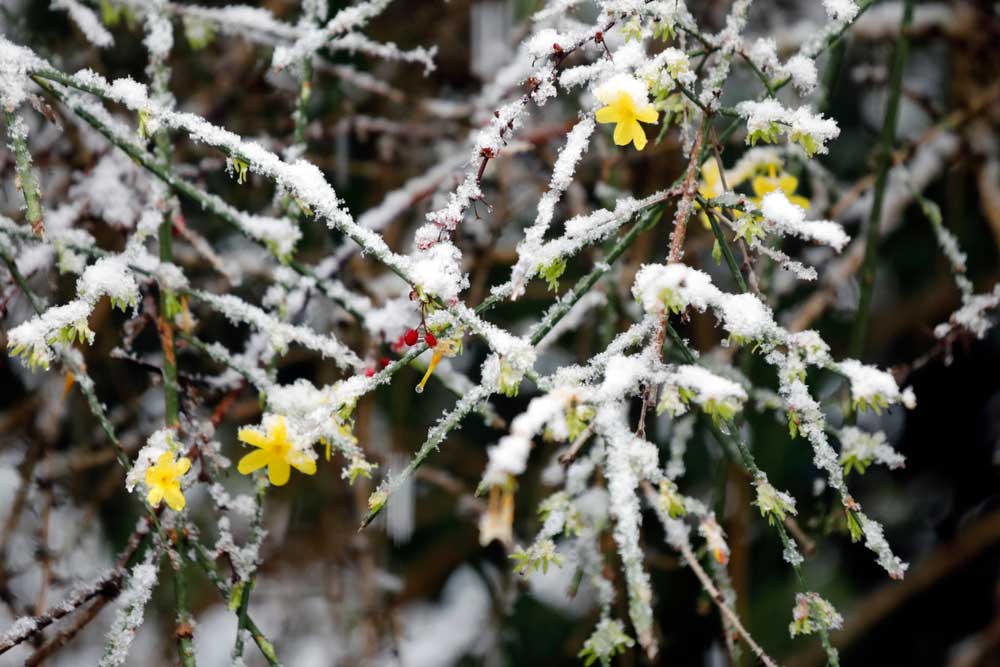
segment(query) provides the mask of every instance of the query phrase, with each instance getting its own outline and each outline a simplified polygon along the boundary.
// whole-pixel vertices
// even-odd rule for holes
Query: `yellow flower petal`
[[[634,143],[636,150],[641,151],[643,150],[647,143],[645,132],[641,126],[637,121],[633,120],[628,125],[632,140]]]
[[[773,191],[778,187],[774,180],[774,179],[763,176],[756,176],[752,182],[752,187],[756,196],[761,197]]]
[[[802,196],[798,195],[793,195],[789,197],[789,201],[794,204],[808,211],[810,207],[810,201],[806,198]]]
[[[616,145],[625,146],[632,142],[631,130],[627,122],[619,122],[616,126],[614,132],[614,141]]]
[[[239,440],[255,447],[264,447],[267,441],[266,435],[255,429],[246,427],[239,429],[237,436]]]
[[[275,419],[272,427],[269,433],[269,439],[278,442],[285,442],[287,439],[287,429],[285,419],[282,415]]]
[[[186,505],[186,501],[184,496],[180,490],[179,485],[174,486],[169,486],[165,489],[163,494],[168,506],[175,511],[182,511]]]
[[[239,461],[238,470],[241,474],[247,475],[263,467],[269,463],[271,457],[268,451],[264,449],[258,449],[247,454]]]
[[[615,106],[609,105],[598,110],[595,117],[598,123],[606,124],[607,123],[618,123],[621,119],[621,113]]]
[[[291,465],[304,474],[311,475],[315,474],[317,469],[315,460],[306,455],[305,453],[297,451],[289,452],[288,460]]]
[[[162,489],[158,486],[153,486],[149,491],[147,497],[149,504],[153,507],[157,507],[163,499],[164,494]]]
[[[720,183],[720,171],[719,166],[714,158],[710,158],[703,163],[701,170],[702,177],[707,188],[714,189],[715,186]]]
[[[650,123],[648,124],[656,123],[658,119],[658,113],[652,105],[648,105],[637,112],[636,119],[644,123]]]
[[[177,462],[175,470],[178,476],[182,476],[190,469],[191,465],[191,461],[186,457],[181,457]]]
[[[792,195],[797,188],[798,180],[795,176],[789,175],[784,175],[778,179],[778,187],[787,195]]]
[[[272,485],[277,486],[282,486],[288,482],[290,475],[290,468],[289,463],[285,460],[278,459],[270,462],[268,466],[268,476]]]

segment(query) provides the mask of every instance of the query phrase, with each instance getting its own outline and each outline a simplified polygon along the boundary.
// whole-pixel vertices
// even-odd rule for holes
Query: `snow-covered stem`
[[[188,596],[188,588],[186,568],[186,560],[182,557],[173,574],[176,612],[176,624],[174,633],[177,640],[178,653],[181,663],[185,667],[193,667],[196,663],[193,638],[194,626],[194,619],[189,607]],[[185,537],[180,537],[176,546],[180,552],[187,548],[187,541]]]
[[[727,603],[724,597],[701,565],[693,551],[688,536],[688,529],[681,520],[672,518],[662,509],[658,495],[649,482],[643,482],[642,489],[648,502],[654,509],[667,534],[667,541],[671,546],[679,551],[685,562],[695,574],[705,591],[716,605],[727,622],[763,664],[769,667],[777,667],[778,665],[753,638],[743,625],[739,617]]]
[[[173,43],[171,27],[161,0],[150,3],[146,20],[147,37],[145,41],[149,55],[147,73],[152,79],[151,88],[156,100],[172,107],[175,101],[169,87],[171,72],[167,62]],[[157,327],[163,353],[163,365],[162,369],[165,405],[164,419],[167,427],[176,427],[179,420],[179,399],[178,370],[174,342],[174,328],[168,313],[171,297],[169,288],[161,285],[157,321]],[[173,217],[175,212],[173,202],[165,202],[166,206],[158,231],[159,260],[163,263],[173,263]],[[172,146],[168,128],[162,126],[155,134],[155,150],[157,162],[166,171],[171,170]],[[190,636],[178,633],[178,645],[184,667],[189,667],[194,664],[194,654]],[[175,582],[180,582],[181,573],[175,576]]]
[[[878,244],[882,219],[882,210],[895,139],[904,68],[908,57],[909,43],[908,29],[913,17],[913,0],[904,0],[904,10],[900,27],[900,34],[893,55],[892,68],[888,88],[888,98],[880,140],[873,199],[865,233],[865,253],[859,277],[860,293],[851,339],[850,354],[854,357],[859,356],[864,346],[878,264]]]
[[[579,279],[573,288],[548,309],[539,322],[530,330],[529,339],[532,345],[537,345],[585,294],[605,275],[610,271],[611,267],[642,233],[656,226],[659,222],[662,215],[662,204],[643,212],[627,233],[621,237],[602,260],[596,264],[595,268]]]
[[[734,256],[727,240],[719,224],[719,215],[714,207],[708,208],[708,218],[717,243],[725,260],[727,266],[741,293],[748,293],[748,287],[741,271],[739,265]],[[699,199],[703,206],[705,205],[704,200]]]
[[[493,391],[483,385],[479,385],[461,399],[451,411],[440,418],[437,423],[429,432],[427,438],[405,468],[389,480],[385,488],[375,492],[377,494],[375,502],[369,501],[369,511],[362,521],[362,528],[368,526],[382,510],[387,502],[391,502],[394,491],[413,474],[440,445],[451,431],[458,427],[462,420],[483,401],[487,400]]]
[[[611,267],[640,234],[658,224],[662,211],[660,207],[645,212],[629,231],[612,248],[604,259],[590,272],[579,279],[572,289],[551,307],[529,334],[531,345],[537,345],[545,336],[593,286],[602,277],[610,271]],[[462,399],[451,412],[440,419],[438,423],[429,433],[427,439],[404,470],[393,478],[385,490],[384,501],[369,511],[362,523],[363,527],[369,525],[380,512],[395,490],[404,481],[409,478],[438,447],[450,431],[457,428],[466,415],[489,398],[496,390],[479,385]],[[411,352],[381,372],[386,373],[396,365],[415,357],[426,347]],[[498,303],[499,299],[484,301],[476,313],[483,312],[488,307]],[[531,378],[531,374],[526,372],[526,377]]]
[[[248,580],[240,582],[240,602],[236,612],[238,620],[236,632],[236,637],[232,654],[233,660],[242,659],[244,648],[244,630],[248,629],[248,613],[250,598],[256,579],[256,569],[250,576]],[[249,541],[253,543],[259,543],[262,538],[263,507],[267,487],[262,478],[256,480],[257,490],[255,501],[254,514],[251,525]]]
[[[68,183],[69,203],[46,211],[49,242],[0,216],[0,248],[12,278],[40,315],[10,330],[13,353],[32,364],[60,360],[72,372],[125,470],[131,493],[165,439],[157,430],[133,462],[124,454],[148,421],[130,420],[119,441],[81,355],[62,341],[72,334],[93,343],[87,320],[101,299],[139,304],[111,356],[163,374],[166,422],[187,442],[167,442],[172,455],[185,452],[200,470],[179,482],[170,509],[147,513],[169,558],[160,574],[177,573],[180,662],[192,665],[185,579],[191,565],[200,566],[236,616],[233,665],[242,665],[247,632],[273,667],[274,649],[247,614],[262,540],[262,485],[255,505],[212,482],[230,466],[223,444],[211,439],[247,388],[261,399],[262,426],[240,429],[248,450],[237,467],[263,481],[253,467],[266,458],[273,485],[318,472],[316,448],[346,456],[345,478],[367,477],[377,467],[366,456],[392,468],[358,511],[365,526],[388,504],[410,501],[408,492],[429,458],[476,409],[491,426],[506,431],[490,404],[495,395],[527,398],[508,430],[489,450],[480,490],[491,494],[489,504],[479,502],[481,542],[515,546],[514,496],[535,458],[550,461],[539,479],[546,485],[564,484],[542,507],[543,527],[535,543],[515,554],[519,568],[560,564],[563,557],[596,589],[601,619],[580,657],[604,663],[638,643],[651,658],[657,651],[655,595],[643,547],[641,503],[648,497],[669,537],[718,606],[732,659],[738,633],[762,662],[775,665],[744,630],[725,571],[730,555],[723,527],[705,503],[718,501],[684,496],[685,452],[699,416],[726,456],[752,474],[755,504],[778,536],[802,590],[794,612],[791,634],[819,632],[830,665],[838,664],[826,630],[807,614],[821,599],[806,588],[795,541],[796,498],[770,485],[755,459],[758,419],[744,417],[753,400],[757,410],[787,418],[793,442],[801,433],[854,541],[863,539],[892,577],[901,577],[907,566],[891,552],[882,525],[866,516],[846,488],[850,467],[903,463],[881,434],[831,428],[817,386],[806,385],[809,370],[832,371],[848,379],[855,408],[915,403],[888,373],[853,359],[836,360],[817,331],[795,332],[778,309],[801,296],[793,280],[822,280],[821,290],[832,294],[942,169],[888,169],[887,156],[894,137],[882,144],[877,189],[840,207],[830,201],[849,189],[816,159],[841,130],[804,103],[820,79],[815,61],[873,1],[823,0],[828,21],[753,42],[752,0],[734,0],[719,34],[702,33],[685,4],[643,0],[597,0],[596,19],[590,8],[573,15],[579,0],[549,0],[514,57],[481,91],[465,100],[424,97],[412,119],[352,114],[371,91],[389,114],[406,113],[407,98],[372,68],[361,95],[340,97],[316,86],[324,119],[333,99],[348,108],[341,129],[378,135],[374,151],[336,146],[337,176],[358,174],[390,192],[366,212],[352,211],[326,174],[328,156],[306,160],[307,136],[325,142],[329,126],[306,116],[314,73],[321,78],[332,70],[322,61],[337,51],[432,66],[427,48],[406,52],[360,33],[392,0],[357,0],[328,20],[325,0],[303,0],[296,25],[276,19],[269,10],[236,5],[217,9],[150,0],[101,0],[108,14],[117,8],[146,24],[147,85],[128,78],[107,80],[89,69],[70,74],[0,37],[0,100],[15,111],[31,98],[32,82],[72,112],[79,144],[97,159],[90,172],[67,169],[68,177],[45,182],[54,193]],[[188,35],[193,51],[205,46],[215,32],[274,51],[268,82],[284,95],[285,120],[269,117],[285,137],[250,134],[259,130],[207,96],[193,95],[179,112],[167,86],[174,19],[196,29]],[[433,375],[460,400],[443,411],[408,463],[394,452],[384,457],[384,391],[407,365]],[[964,256],[941,226],[934,227],[963,295],[962,307],[935,330],[940,350],[970,335],[983,338],[1000,303],[1000,288],[974,295]],[[50,268],[79,275],[77,299],[46,310],[24,278],[42,279]],[[707,312],[727,341],[695,352],[670,325]],[[250,189],[225,188],[258,203],[266,195],[266,216],[239,210],[208,190],[224,157],[230,175]],[[716,237],[715,260],[722,258],[738,289],[721,291],[692,261],[711,240],[695,223],[702,219]],[[662,170],[642,169],[647,130],[660,130],[647,154],[679,156],[681,176],[662,183]],[[300,376],[285,352],[290,341],[337,362],[310,370],[321,382]],[[824,212],[844,223],[881,215],[869,223],[867,246],[860,240],[828,264],[851,240],[838,222],[805,218],[807,209]],[[631,628],[612,616],[613,580],[604,563],[621,563]],[[749,149],[729,170],[721,154],[734,132],[747,130],[746,144],[774,143],[780,135],[790,145]],[[635,242],[675,203],[669,250]],[[111,34],[94,28],[78,0],[51,0],[100,46]],[[39,165],[60,160],[59,127],[30,138]],[[183,493],[208,481],[216,514],[184,513]],[[158,314],[163,358],[144,356],[132,346]],[[221,512],[253,516],[250,539],[240,546]],[[178,387],[174,336],[186,358],[223,371],[195,374],[187,368]],[[717,566],[704,568],[688,538],[692,518]],[[223,319],[250,333],[243,346],[210,333]],[[648,411],[670,414],[669,461]],[[571,364],[559,337],[580,332],[577,351],[603,350]],[[140,217],[106,210],[99,200],[110,189]],[[218,520],[219,537],[213,549],[198,535],[198,523]],[[479,384],[455,371],[485,356]],[[100,320],[102,345],[89,351],[92,364],[119,320]],[[266,294],[239,298],[229,290],[242,283],[244,290],[266,283]],[[190,202],[197,231],[180,214],[177,198]],[[754,353],[768,363],[767,374],[750,373]],[[125,253],[103,231],[105,221],[125,241]],[[426,204],[431,211],[413,236],[406,235]],[[757,283],[753,261],[768,265],[764,283]],[[369,199],[371,187],[349,192],[351,201]],[[509,268],[509,279],[490,286],[490,276]],[[296,258],[296,244],[324,238]],[[554,156],[552,172],[542,177],[538,164]],[[961,149],[938,149],[942,165]],[[750,75],[751,92],[730,71]],[[560,290],[559,278],[584,274]],[[640,246],[626,267],[615,262]],[[557,297],[544,299],[543,277]],[[898,104],[900,67],[893,69]],[[241,137],[225,127],[251,128]]]
[[[115,599],[121,592],[122,583],[128,573],[127,566],[134,556],[145,546],[150,534],[150,522],[142,520],[129,538],[125,547],[116,559],[114,567],[89,583],[74,586],[63,600],[34,616],[28,617],[21,623],[16,622],[12,625],[20,630],[16,632],[9,632],[0,639],[0,655],[29,639],[47,627],[80,609],[92,600],[99,599],[106,602]]]
[[[750,450],[740,437],[731,435],[739,432],[734,424],[728,422],[725,432],[711,420],[708,426],[714,437],[723,447],[724,451],[735,456],[749,474],[751,479],[760,478],[763,474]],[[698,361],[685,342],[668,322],[665,329],[674,343],[674,348],[688,364],[697,364]],[[829,642],[828,634],[825,627],[820,627],[819,630],[830,667],[839,667],[839,659],[836,651]],[[794,548],[794,544],[783,522],[772,523],[786,552]],[[795,573],[801,589],[804,594],[810,590],[806,584],[800,562],[791,559],[790,563]]]
[[[35,234],[40,237],[44,237],[44,226],[43,213],[39,183],[32,165],[32,161],[27,142],[27,124],[17,110],[3,109],[4,116],[10,147],[14,154],[18,188],[21,192],[25,202],[26,219]]]
[[[339,230],[394,273],[416,289],[420,284],[414,275],[418,263],[391,250],[381,236],[360,227],[342,206],[335,194],[316,168],[302,161],[289,164],[259,146],[245,142],[239,137],[189,114],[182,114],[159,108],[157,119],[168,126],[187,131],[195,138],[219,150],[232,159],[237,159],[257,170],[261,170],[293,194],[315,214],[326,218],[329,225]],[[111,93],[112,87],[95,75],[89,76],[83,81],[45,66],[32,73],[36,82],[46,79],[107,99],[114,99]],[[185,194],[203,202],[215,200],[215,196],[199,196],[196,189],[187,187],[168,170],[152,167],[143,162],[142,166],[149,168],[159,177]],[[455,317],[474,332],[483,332],[483,326],[469,309],[460,309],[448,304],[442,304]],[[118,97],[118,101],[134,107],[137,112],[147,110],[128,95]],[[96,119],[89,113],[79,115],[89,122]],[[125,150],[140,160],[141,153]],[[433,274],[432,270],[422,272],[425,278]],[[493,341],[487,336],[485,341],[492,346]]]
[[[191,546],[194,557],[193,562],[197,564],[216,588],[223,600],[229,601],[232,595],[232,586],[221,574],[215,564],[212,552],[199,540],[192,540]],[[263,633],[249,614],[246,614],[244,626],[257,646],[260,652],[270,667],[283,667],[271,642]]]
[[[695,178],[697,168],[703,158],[702,153],[702,146],[705,136],[706,129],[712,116],[706,113],[702,118],[697,134],[694,146],[690,152],[690,156],[681,190],[681,198],[677,205],[674,220],[674,226],[670,239],[670,245],[667,263],[679,262],[682,258],[687,225],[693,206],[694,197],[697,193]]]
[[[88,406],[112,445],[119,463],[126,472],[131,468],[132,464],[122,447],[104,407],[96,393],[93,381],[73,355],[63,354],[62,361],[75,377],[75,384],[85,396]],[[36,297],[19,271],[15,262],[4,245],[0,242],[0,257],[4,262],[26,297],[40,315],[43,310]],[[281,667],[272,644],[248,615],[246,625],[260,650],[272,667]],[[198,557],[197,561],[222,594],[228,599],[229,590],[228,585],[217,573],[210,561]],[[164,532],[156,513],[146,506],[148,516],[159,537],[161,544],[169,544],[168,536]],[[185,549],[178,552],[183,562]]]

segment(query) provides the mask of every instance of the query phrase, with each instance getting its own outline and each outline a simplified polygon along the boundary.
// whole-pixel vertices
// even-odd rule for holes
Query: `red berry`
[[[410,346],[415,345],[418,341],[418,333],[416,329],[410,328],[404,335],[404,342]]]
[[[387,367],[390,363],[390,359],[387,357],[382,357],[380,361],[381,365],[383,368]]]
[[[425,335],[424,340],[427,345],[432,348],[436,347],[437,342],[435,337],[432,333],[428,332]]]
[[[375,372],[374,368],[368,367],[365,372],[365,376],[370,378],[370,377],[374,376]]]

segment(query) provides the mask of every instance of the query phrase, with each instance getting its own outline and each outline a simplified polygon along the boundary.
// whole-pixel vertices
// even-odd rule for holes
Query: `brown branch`
[[[719,609],[724,619],[740,637],[759,660],[768,667],[777,667],[777,663],[760,647],[745,628],[736,613],[726,604],[725,599],[698,561],[686,537],[677,544],[672,543],[680,552],[687,564],[695,574],[704,589]],[[658,495],[649,482],[644,480],[642,487],[648,502],[656,509],[659,505]],[[663,519],[658,510],[657,515]]]
[[[674,228],[670,240],[670,249],[668,257],[668,263],[679,262],[682,256],[687,223],[693,206],[693,200],[697,190],[695,177],[698,159],[701,153],[701,148],[709,116],[705,115],[702,119],[694,146],[692,148],[684,182],[681,189],[682,197],[677,206],[674,222]]]
[[[593,433],[595,424],[591,423],[579,435],[572,444],[569,450],[559,456],[559,462],[564,466],[570,465],[576,458],[580,450]]]
[[[8,637],[0,646],[0,655],[26,640],[36,635],[43,629],[80,608],[92,599],[99,598],[115,599],[120,593],[122,583],[127,572],[126,567],[149,533],[150,524],[149,520],[143,520],[130,537],[126,547],[119,556],[113,569],[88,586],[74,590],[61,602],[51,607],[43,613],[34,617],[33,628]],[[63,643],[70,640],[72,634]],[[49,641],[56,641],[57,637]]]
[[[113,595],[101,595],[83,612],[76,617],[71,625],[61,631],[54,637],[46,642],[33,653],[28,658],[24,663],[25,667],[36,667],[69,642],[98,615],[103,608],[117,597],[117,593]]]

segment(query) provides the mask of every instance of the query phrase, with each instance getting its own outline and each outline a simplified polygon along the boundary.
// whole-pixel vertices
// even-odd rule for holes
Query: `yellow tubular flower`
[[[710,158],[701,166],[702,182],[699,187],[699,194],[706,200],[719,196],[724,193],[719,165],[714,158]],[[711,225],[706,212],[701,212],[700,217],[705,229],[710,229]],[[701,206],[696,203],[696,208]]]
[[[432,377],[433,372],[443,357],[454,357],[461,353],[462,349],[462,338],[460,334],[457,337],[439,340],[432,346],[434,351],[431,360],[421,381],[415,388],[416,393],[422,393],[428,380]]]
[[[775,167],[772,163],[769,167],[769,176],[756,176],[751,183],[755,194],[753,201],[759,205],[763,197],[768,193],[779,190],[785,194],[790,202],[800,207],[804,210],[809,210],[810,202],[807,198],[794,194],[798,184],[798,179],[792,175],[783,173],[779,177],[776,173]]]
[[[168,506],[175,511],[180,511],[184,509],[186,501],[180,487],[180,478],[191,468],[191,461],[186,457],[182,457],[175,462],[173,453],[167,452],[160,456],[155,465],[149,467],[146,472],[145,482],[148,489],[147,500],[152,507],[158,507],[161,501],[166,500]]]
[[[637,150],[643,150],[647,142],[646,135],[639,122],[650,124],[656,123],[658,119],[658,113],[651,104],[647,104],[640,109],[637,108],[631,96],[625,92],[621,92],[613,102],[597,111],[596,119],[600,124],[615,123],[614,140],[616,145],[623,146],[633,143]]]
[[[418,385],[415,388],[416,393],[422,393],[427,382],[433,373],[433,372],[443,356],[442,351],[435,349],[432,358],[422,379]]]
[[[241,441],[258,448],[242,458],[238,465],[238,471],[245,475],[267,466],[269,481],[276,486],[282,486],[288,482],[290,475],[290,466],[305,474],[312,475],[316,472],[316,462],[304,452],[296,449],[288,439],[287,427],[284,416],[277,416],[267,424],[266,435],[255,428],[243,428],[239,430],[238,437]]]

